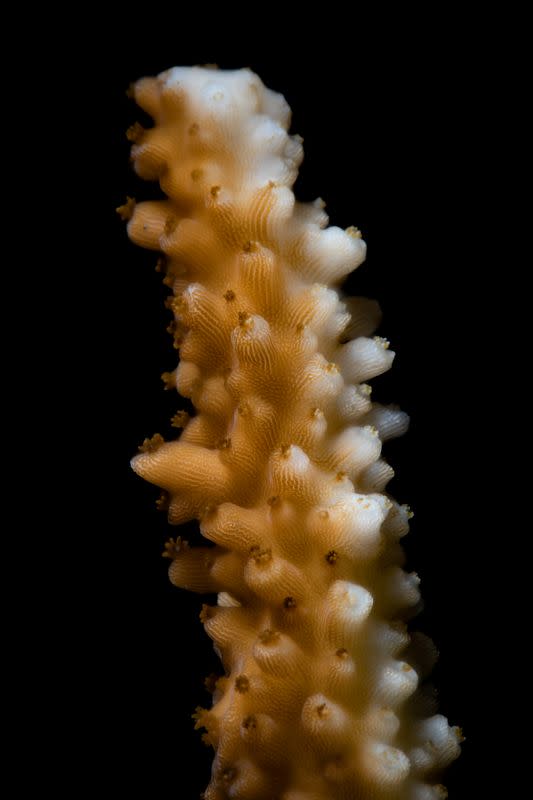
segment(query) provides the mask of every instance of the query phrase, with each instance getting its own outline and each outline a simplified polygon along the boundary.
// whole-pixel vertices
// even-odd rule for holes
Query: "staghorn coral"
[[[426,636],[408,633],[406,623],[419,605],[418,576],[404,572],[400,538],[408,531],[409,508],[397,504],[384,490],[393,471],[380,456],[382,442],[406,431],[408,419],[400,410],[372,403],[367,381],[389,369],[394,356],[385,339],[371,336],[381,319],[377,303],[363,298],[342,298],[335,287],[365,259],[365,245],[357,228],[329,227],[322,202],[297,203],[291,190],[303,152],[300,138],[286,134],[291,112],[282,96],[267,89],[250,70],[224,72],[195,67],[174,69],[133,85],[134,99],[156,122],[148,131],[137,124],[128,130],[135,170],[143,179],[158,180],[168,199],[137,203],[131,198],[119,209],[134,243],[163,253],[159,266],[174,294],[168,304],[176,320],[169,326],[181,358],[176,371],[162,375],[166,385],[193,401],[196,416],[178,410],[171,424],[183,430],[176,440],[165,442],[159,434],[144,442],[132,464],[136,473],[164,489],[170,524],[197,519],[209,546],[193,547],[179,537],[166,543],[172,583],[197,592],[218,592],[217,606],[202,608],[201,619],[222,661],[225,675],[212,681],[213,707],[196,711],[196,726],[216,752],[206,800],[367,800],[435,800],[446,796],[439,773],[459,752],[460,731],[437,714],[417,686],[436,660],[434,648]]]

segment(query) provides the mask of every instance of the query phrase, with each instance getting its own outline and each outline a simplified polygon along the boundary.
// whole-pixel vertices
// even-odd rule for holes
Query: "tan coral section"
[[[419,680],[432,665],[433,651],[425,637],[409,637],[405,623],[419,603],[418,576],[405,573],[399,539],[407,532],[409,511],[382,492],[393,472],[380,457],[382,441],[405,432],[406,414],[371,402],[368,381],[389,368],[394,356],[386,340],[371,337],[380,319],[376,303],[360,298],[341,299],[335,286],[365,259],[365,245],[358,230],[329,227],[322,203],[296,204],[291,190],[302,155],[301,139],[287,135],[290,111],[283,97],[268,90],[251,71],[220,72],[205,68],[178,68],[134,84],[135,101],[155,119],[153,129],[130,128],[134,169],[147,180],[158,179],[168,199],[134,204],[131,198],[121,210],[133,242],[161,252],[175,320],[171,328],[181,358],[177,370],[164,376],[165,383],[193,401],[197,415],[177,414],[172,423],[184,431],[173,441],[147,440],[132,463],[136,472],[169,493],[169,521],[175,524],[199,518],[202,534],[214,545],[192,548],[178,540],[167,546],[172,583],[197,592],[219,592],[217,607],[204,606],[201,618],[226,671],[216,683],[212,709],[198,709],[196,723],[216,752],[206,800],[367,800],[434,800],[447,796],[439,778],[442,768],[458,754],[460,733],[438,715],[426,718],[417,690]]]

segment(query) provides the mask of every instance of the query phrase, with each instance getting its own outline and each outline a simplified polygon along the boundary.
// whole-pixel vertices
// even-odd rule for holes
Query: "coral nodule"
[[[213,707],[196,711],[196,726],[216,752],[205,800],[436,800],[447,796],[439,780],[444,767],[458,755],[461,732],[434,713],[433,702],[417,688],[437,657],[429,638],[407,632],[406,621],[415,614],[420,600],[418,576],[403,571],[404,558],[399,539],[408,531],[409,508],[396,503],[384,490],[394,472],[380,456],[383,441],[406,431],[408,417],[398,409],[371,402],[369,380],[389,369],[394,356],[386,340],[373,336],[381,315],[374,300],[341,297],[338,284],[364,260],[366,247],[358,229],[329,226],[323,202],[297,203],[291,190],[303,155],[301,137],[287,135],[291,111],[282,96],[267,89],[251,70],[226,71],[195,67],[174,69],[133,84],[134,100],[155,120],[152,129],[134,125],[128,132],[135,171],[144,179],[158,180],[168,199],[137,203],[131,198],[118,210],[134,243],[162,253],[159,265],[173,294],[167,303],[175,316],[170,329],[180,356],[178,368],[162,376],[166,385],[192,401],[197,415],[178,410],[171,424],[182,432],[167,442],[158,434],[144,442],[131,465],[140,476],[162,488],[170,524],[197,520],[209,546],[193,547],[179,537],[166,545],[172,583],[195,592],[218,592],[217,606],[204,606],[200,617],[222,661],[225,675],[212,681]]]

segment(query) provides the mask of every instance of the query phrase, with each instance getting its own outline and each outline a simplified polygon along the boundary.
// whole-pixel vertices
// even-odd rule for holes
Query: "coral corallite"
[[[216,753],[205,800],[436,800],[447,796],[440,781],[443,768],[458,755],[461,733],[435,711],[418,686],[433,665],[436,653],[428,638],[406,631],[419,602],[418,576],[404,572],[400,539],[408,530],[409,508],[397,504],[384,490],[393,470],[380,457],[382,442],[406,431],[406,414],[372,402],[367,381],[389,369],[394,356],[386,340],[372,336],[379,322],[378,304],[364,298],[341,298],[338,284],[366,258],[360,231],[329,226],[322,202],[297,203],[291,190],[303,154],[300,137],[287,135],[291,110],[281,95],[269,91],[250,70],[226,71],[196,67],[176,68],[133,85],[134,99],[155,121],[147,131],[137,124],[128,131],[136,173],[149,180],[158,180],[168,200],[135,203],[131,198],[119,209],[134,243],[163,253],[159,264],[174,295],[168,303],[176,318],[170,328],[181,357],[176,371],[163,375],[166,385],[193,401],[195,417],[178,411],[171,424],[183,432],[166,442],[159,434],[145,441],[132,463],[136,472],[168,493],[168,520],[175,525],[197,519],[208,546],[195,548],[179,538],[166,544],[173,584],[196,592],[218,592],[217,606],[203,606],[201,617],[226,673],[213,684],[213,707],[196,711],[196,724]]]

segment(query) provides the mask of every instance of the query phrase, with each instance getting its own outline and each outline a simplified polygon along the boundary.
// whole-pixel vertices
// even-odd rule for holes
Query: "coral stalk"
[[[215,682],[212,708],[197,710],[196,723],[216,752],[205,800],[368,800],[436,800],[447,795],[439,780],[442,769],[459,753],[460,731],[433,710],[418,685],[433,665],[435,650],[426,636],[408,633],[406,622],[416,611],[420,599],[417,574],[406,574],[400,538],[408,532],[409,509],[396,503],[384,490],[393,471],[381,457],[382,442],[405,432],[409,420],[399,409],[371,402],[369,381],[390,368],[394,355],[385,339],[372,336],[381,318],[375,301],[340,296],[339,283],[365,259],[366,246],[358,229],[330,227],[322,202],[297,203],[291,190],[303,153],[300,137],[287,135],[291,111],[282,96],[268,90],[250,70],[226,72],[194,67],[173,69],[134,84],[134,99],[155,121],[148,131],[137,124],[128,131],[135,170],[141,177],[159,182],[168,199],[137,203],[130,198],[120,210],[133,242],[162,253],[160,266],[173,293],[168,305],[175,317],[170,329],[181,358],[176,371],[163,375],[166,385],[193,401],[195,417],[179,411],[171,424],[184,429],[174,440],[165,442],[159,434],[146,441],[132,463],[135,472],[168,492],[168,519],[174,525],[197,519],[207,546],[194,548],[179,538],[167,544],[172,583],[197,592],[217,592],[217,606],[204,606],[200,617],[224,666],[224,675]]]

